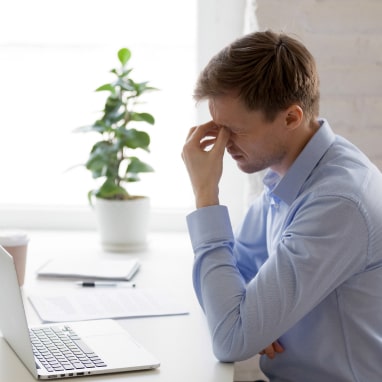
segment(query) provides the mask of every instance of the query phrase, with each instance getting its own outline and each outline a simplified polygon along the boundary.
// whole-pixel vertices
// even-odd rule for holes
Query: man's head
[[[273,121],[278,112],[286,109],[293,104],[299,105],[303,111],[304,117],[307,122],[317,118],[319,110],[319,80],[314,59],[305,46],[296,40],[284,34],[279,34],[269,31],[252,33],[238,39],[214,56],[199,76],[193,97],[198,101],[205,99],[211,99],[229,94],[237,94],[240,100],[247,109],[261,111],[269,122]]]

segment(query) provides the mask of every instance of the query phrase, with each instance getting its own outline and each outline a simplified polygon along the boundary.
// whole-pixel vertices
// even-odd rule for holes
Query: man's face
[[[243,172],[252,173],[260,171],[269,167],[278,172],[282,172],[283,162],[287,152],[286,138],[285,119],[283,111],[277,115],[274,121],[270,122],[266,121],[261,111],[248,111],[238,98],[224,95],[209,100],[209,105],[210,113],[214,122],[218,127],[227,129],[230,133],[230,138],[226,147],[227,151],[236,162],[238,166]]]

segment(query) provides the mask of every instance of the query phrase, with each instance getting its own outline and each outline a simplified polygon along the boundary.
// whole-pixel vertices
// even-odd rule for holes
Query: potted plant
[[[150,136],[146,131],[138,130],[135,126],[140,123],[154,124],[155,120],[151,114],[137,111],[141,98],[145,93],[157,89],[149,86],[147,82],[135,82],[131,77],[132,68],[127,67],[132,54],[128,48],[123,48],[118,51],[119,67],[110,71],[115,77],[113,82],[105,84],[97,88],[95,92],[104,92],[108,93],[101,116],[93,124],[75,129],[80,132],[94,132],[100,135],[100,139],[92,146],[88,159],[84,165],[91,173],[93,178],[100,182],[98,187],[89,191],[88,196],[90,204],[94,206],[103,247],[107,250],[118,251],[123,251],[145,247],[150,208],[150,199],[146,196],[138,196],[130,194],[127,189],[128,183],[140,181],[139,174],[154,171],[151,166],[138,158],[139,149],[149,152]]]

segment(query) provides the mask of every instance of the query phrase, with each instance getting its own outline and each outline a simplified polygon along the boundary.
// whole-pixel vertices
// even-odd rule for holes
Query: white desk
[[[174,234],[158,233],[150,235],[148,250],[133,256],[139,256],[142,266],[134,280],[138,287],[172,287],[175,294],[188,302],[190,314],[181,316],[153,317],[119,320],[137,339],[161,361],[160,369],[152,371],[131,372],[105,376],[87,377],[82,381],[177,382],[233,382],[234,368],[232,364],[224,364],[217,361],[212,353],[210,339],[205,319],[193,293],[191,277],[191,271],[193,255],[187,234]],[[29,244],[26,280],[23,289],[24,294],[50,288],[65,288],[72,287],[73,282],[67,281],[37,279],[34,273],[37,268],[47,260],[55,256],[69,258],[90,254],[97,258],[131,256],[126,254],[106,254],[101,249],[96,232],[33,232],[29,232],[31,240]],[[35,380],[4,340],[0,336],[0,382],[31,382]],[[39,323],[38,319],[30,305],[26,302],[28,320],[30,324]],[[4,314],[3,308],[0,314]]]

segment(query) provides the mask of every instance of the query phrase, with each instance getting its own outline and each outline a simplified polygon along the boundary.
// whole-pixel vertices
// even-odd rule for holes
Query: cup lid
[[[20,230],[0,230],[0,245],[5,246],[13,246],[26,245],[29,241],[28,235],[24,232]]]

